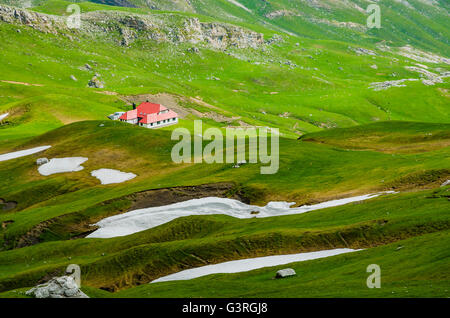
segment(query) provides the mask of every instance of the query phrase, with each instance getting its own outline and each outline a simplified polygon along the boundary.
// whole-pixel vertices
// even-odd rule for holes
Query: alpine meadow
[[[439,0],[0,0],[0,298],[353,298],[450,298],[450,1]]]

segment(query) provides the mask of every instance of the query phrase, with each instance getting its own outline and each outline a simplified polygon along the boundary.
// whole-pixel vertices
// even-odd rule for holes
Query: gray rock
[[[196,47],[192,47],[188,49],[188,53],[189,52],[198,54],[199,53],[199,49]]]
[[[137,39],[152,40],[158,43],[165,42],[171,42],[175,44],[184,43],[190,43],[194,45],[202,44],[215,49],[224,49],[229,47],[244,48],[259,48],[264,46],[264,35],[248,29],[221,22],[202,22],[197,18],[186,18],[178,17],[170,20],[152,15],[146,15],[115,11],[96,11],[81,15],[82,22],[76,36],[82,35],[106,37],[124,47],[128,46]],[[0,21],[4,23],[28,26],[42,32],[62,35],[72,39],[66,21],[66,17],[49,15],[7,6],[0,4]],[[268,43],[276,43],[282,41],[281,35],[276,35]],[[110,36],[112,30],[117,30],[119,34],[119,39]],[[85,70],[93,70],[90,66],[86,65]]]
[[[355,48],[349,47],[349,49],[353,51],[358,55],[369,55],[373,56],[377,55],[374,51],[362,48]]]
[[[36,160],[36,164],[39,165],[41,165],[49,162],[50,161],[46,158],[39,158]]]
[[[275,278],[283,278],[293,276],[297,275],[296,274],[296,272],[294,270],[290,268],[285,268],[287,269],[284,269],[277,271]]]
[[[104,84],[95,76],[88,82],[88,86],[92,88],[104,88]]]
[[[72,276],[63,276],[61,277],[55,277],[46,283],[37,286],[27,291],[26,295],[30,296],[34,296],[36,298],[90,298],[80,290]]]
[[[70,77],[73,81],[77,81],[77,78],[73,75],[70,76]]]

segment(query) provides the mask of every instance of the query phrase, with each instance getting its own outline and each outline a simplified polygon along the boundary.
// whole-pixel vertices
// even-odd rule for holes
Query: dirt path
[[[10,81],[4,80],[0,80],[2,82],[11,84],[15,84],[29,86],[38,86],[40,87],[45,85],[42,84],[35,84],[23,82]]]

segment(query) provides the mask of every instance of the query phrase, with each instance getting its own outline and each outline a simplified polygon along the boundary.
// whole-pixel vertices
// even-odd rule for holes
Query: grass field
[[[450,176],[450,81],[444,77],[430,86],[423,83],[428,77],[405,67],[414,66],[437,75],[448,73],[449,33],[446,21],[450,7],[443,1],[434,6],[418,0],[409,1],[412,9],[399,2],[380,1],[385,24],[381,30],[362,30],[366,17],[357,7],[365,8],[365,1],[322,1],[318,9],[303,1],[276,0],[268,3],[240,0],[241,7],[229,1],[157,1],[159,10],[149,9],[145,1],[129,1],[135,8],[103,5],[95,2],[35,0],[28,12],[67,17],[66,6],[74,2],[80,5],[83,23],[96,23],[92,30],[55,29],[51,32],[39,30],[40,25],[0,19],[0,114],[9,113],[0,123],[0,154],[47,145],[53,146],[42,153],[0,162],[0,297],[24,297],[25,290],[62,273],[69,263],[81,265],[83,290],[92,297],[449,297],[449,187],[440,187]],[[271,201],[296,202],[296,206],[382,191],[398,192],[363,202],[296,215],[263,218],[239,219],[220,215],[187,217],[132,235],[108,239],[84,239],[98,220],[137,208],[140,193],[154,190],[163,193],[158,205],[167,204],[168,192],[182,196],[200,185],[227,184],[221,196],[237,198],[251,204],[264,205]],[[260,174],[261,162],[234,168],[232,163],[173,163],[170,152],[177,141],[170,139],[173,129],[183,127],[194,133],[194,120],[202,119],[203,128],[266,127],[279,128],[279,169],[275,175]],[[288,265],[296,270],[298,276],[284,280],[271,280],[278,267],[235,274],[215,275],[187,281],[147,284],[151,280],[185,269],[237,259],[330,249],[341,247],[365,249],[355,253]],[[152,130],[107,119],[108,114],[131,109],[131,101],[160,98],[182,114],[178,125]],[[197,18],[208,28],[215,24],[232,28],[227,37],[252,31],[262,33],[266,42],[254,46],[217,48],[207,41],[193,43],[180,40],[187,20]],[[37,171],[36,158],[88,157],[81,171],[43,176]],[[103,185],[89,173],[101,167],[135,173],[137,177],[123,184]],[[383,289],[367,289],[365,282],[368,264],[381,265]],[[400,86],[377,91],[370,88],[371,83],[414,78]],[[401,48],[407,44],[426,53],[421,57],[406,57]],[[104,83],[104,88],[87,87],[94,74]],[[23,1],[1,0],[1,4],[23,6]],[[357,48],[373,51],[374,55],[356,53]],[[356,28],[335,24],[339,22],[356,23]],[[4,202],[14,202],[13,209],[3,209]],[[155,40],[155,35],[166,34],[167,40]],[[150,32],[138,23],[151,23]],[[212,195],[206,191],[197,196]]]

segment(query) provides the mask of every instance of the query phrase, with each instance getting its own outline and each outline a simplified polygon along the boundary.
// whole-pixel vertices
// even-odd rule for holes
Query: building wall
[[[163,122],[165,121],[161,121],[158,125],[158,123],[148,124],[140,124],[144,127],[149,128],[158,128],[174,124],[178,123],[178,118],[172,118]]]

